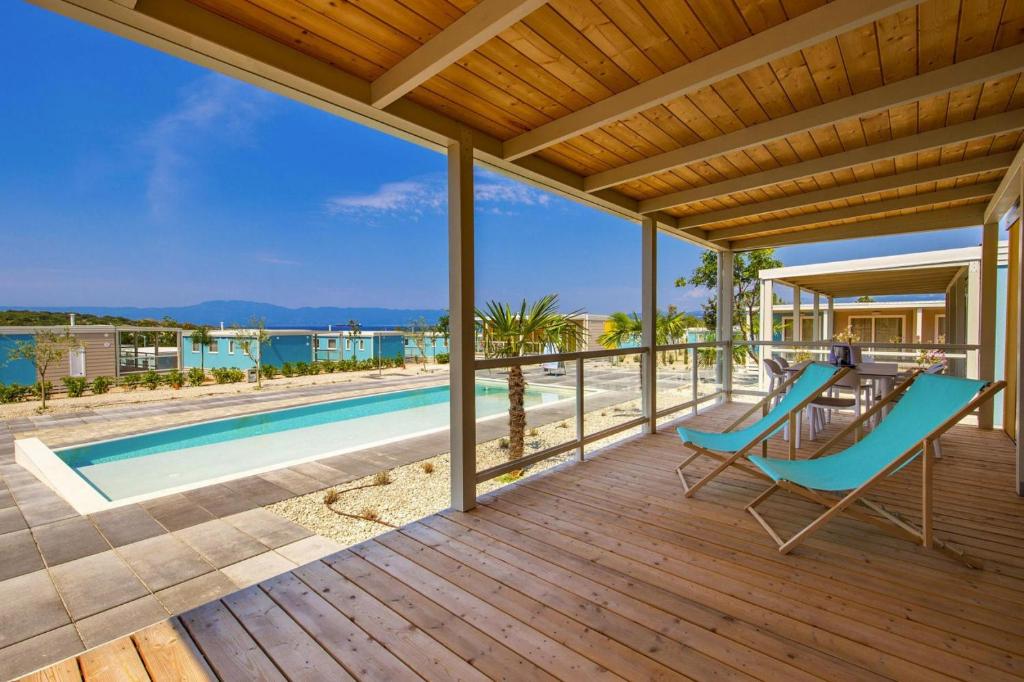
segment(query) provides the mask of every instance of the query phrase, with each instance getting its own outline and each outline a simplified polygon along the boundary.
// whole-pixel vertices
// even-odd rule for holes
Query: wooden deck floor
[[[1013,461],[1009,441],[999,433],[960,426],[943,441],[944,455],[936,470],[936,532],[984,561],[984,570],[974,570],[850,519],[836,522],[790,556],[783,556],[742,506],[764,487],[740,473],[727,475],[687,501],[671,471],[683,455],[673,432],[636,439],[607,450],[587,463],[564,467],[488,497],[473,513],[442,513],[277,577],[60,664],[33,679],[346,679],[659,679],[992,680],[1024,677],[1024,501],[1012,493]],[[920,482],[915,464],[887,483],[875,498],[914,517]],[[786,533],[810,519],[813,507],[779,494],[763,509]],[[722,427],[741,407],[727,404],[695,419],[706,428]]]

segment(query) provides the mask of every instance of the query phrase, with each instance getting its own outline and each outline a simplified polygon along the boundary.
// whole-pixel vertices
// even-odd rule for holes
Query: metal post
[[[821,341],[820,298],[820,294],[814,291],[813,295],[812,314],[813,312],[812,328],[812,341]]]
[[[835,317],[834,296],[827,296],[827,319],[828,321],[826,329],[827,338],[830,342],[835,336]]]
[[[577,451],[578,458],[581,463],[584,459],[584,450],[583,439],[585,434],[584,423],[584,413],[585,409],[584,400],[584,361],[581,357],[576,360],[576,439],[579,444]]]
[[[980,348],[978,355],[978,378],[989,381],[995,379],[995,368],[997,273],[998,269],[998,247],[999,227],[998,222],[983,225],[982,255],[980,266],[980,288],[978,341]],[[983,403],[979,409],[979,428],[992,429],[994,422],[994,399]]]
[[[717,355],[718,376],[724,396],[725,401],[731,400],[732,388],[732,353],[733,331],[734,301],[733,297],[734,283],[734,255],[732,251],[722,251],[717,254],[717,331],[716,336],[717,340],[726,342],[726,346],[719,348]]]
[[[793,341],[802,341],[802,326],[800,318],[801,314],[801,287],[793,285],[792,289],[793,291],[793,316],[792,331]]]
[[[698,361],[699,353],[697,347],[690,350],[692,354],[691,371],[691,387],[693,404],[691,410],[691,414],[696,415],[698,412],[698,406],[697,401],[699,396],[698,385],[699,380]]]
[[[644,433],[657,433],[656,377],[657,373],[656,342],[656,322],[657,246],[657,223],[653,217],[644,216],[642,220],[642,345],[649,349],[642,364],[642,392],[643,414],[647,420],[644,426]]]
[[[971,262],[968,268],[968,274],[966,282],[965,310],[964,315],[965,324],[964,337],[967,344],[976,345],[980,344],[981,322],[981,262]],[[966,376],[972,378],[980,378],[980,359],[978,350],[967,350]],[[991,401],[987,401],[990,406]]]
[[[760,361],[759,372],[759,390],[767,390],[767,374],[764,360],[771,357],[771,347],[770,343],[773,339],[773,327],[774,323],[773,304],[774,299],[773,288],[773,280],[761,280],[760,320],[758,336],[764,342],[759,348],[759,357]]]
[[[462,128],[459,140],[451,142],[448,147],[449,299],[451,339],[450,358],[450,438],[451,460],[451,504],[455,510],[466,511],[476,506],[475,396],[474,239],[473,153],[471,134]]]

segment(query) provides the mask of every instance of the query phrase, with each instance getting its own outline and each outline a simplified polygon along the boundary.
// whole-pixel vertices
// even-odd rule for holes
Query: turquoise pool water
[[[201,423],[107,441],[60,449],[55,453],[107,500],[116,501],[269,468],[298,460],[307,460],[449,426],[449,390],[448,385],[347,399]],[[476,387],[477,419],[507,412],[507,388],[503,381],[478,381]],[[530,386],[526,393],[527,408],[573,397],[573,389]]]

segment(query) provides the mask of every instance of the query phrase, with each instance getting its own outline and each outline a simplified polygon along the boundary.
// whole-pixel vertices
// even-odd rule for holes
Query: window
[[[235,354],[235,349],[236,341],[234,340],[229,340],[228,343],[228,354]]]
[[[359,339],[358,350],[360,351],[364,351],[365,349],[365,340],[363,339]]]
[[[337,339],[331,338],[326,339],[317,337],[317,349],[336,350],[337,348]]]
[[[935,334],[934,341],[937,343],[944,343],[946,335],[946,318],[945,314],[938,314],[935,319]]]
[[[345,342],[345,350],[349,352],[352,348],[352,340],[350,339],[346,339]]]
[[[218,353],[219,347],[219,340],[214,338],[210,340],[209,347],[209,353],[214,354]]]
[[[813,316],[807,316],[801,315],[801,340],[806,341],[813,340]],[[792,323],[793,317],[782,317],[783,331],[783,340],[788,341],[794,340]],[[447,341],[445,343],[447,348]]]
[[[885,316],[879,315],[870,317],[860,316],[850,318],[850,327],[861,342],[870,343],[892,343],[901,342],[904,337],[904,316]]]
[[[191,342],[191,349],[192,353],[201,353],[201,344],[197,341],[193,339]]]

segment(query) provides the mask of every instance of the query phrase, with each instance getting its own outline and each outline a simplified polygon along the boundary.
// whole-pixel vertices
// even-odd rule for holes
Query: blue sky
[[[0,3],[0,24],[12,28],[0,46],[0,129],[6,131],[0,163],[0,237],[6,257],[0,272],[0,305],[184,305],[212,299],[247,299],[289,306],[314,305],[406,307],[445,307],[447,298],[444,156],[20,2]],[[559,292],[565,308],[604,312],[639,307],[640,231],[637,225],[491,173],[477,172],[477,298],[512,300]],[[781,249],[778,253],[786,265],[978,244],[979,229]],[[659,242],[659,303],[694,311],[708,292],[673,288],[675,277],[690,274],[701,252],[695,247],[664,235]]]

